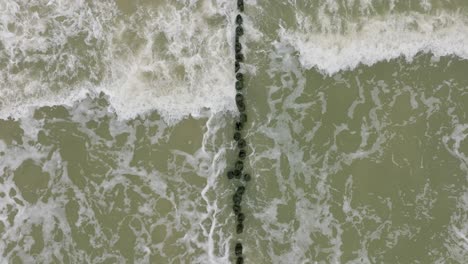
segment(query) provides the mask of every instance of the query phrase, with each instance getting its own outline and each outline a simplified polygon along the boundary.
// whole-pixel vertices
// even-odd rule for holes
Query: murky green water
[[[225,177],[235,160],[234,123],[237,117],[234,95],[234,22],[237,2],[224,0],[172,1],[34,1],[0,1],[0,253],[0,263],[234,263],[234,242],[243,241],[245,263],[468,263],[468,103],[468,1],[372,1],[350,0],[296,1],[245,1],[244,46],[248,124],[244,132],[248,145],[247,170],[252,176],[241,204],[246,217],[244,233],[236,235],[232,206],[232,193],[243,182]]]

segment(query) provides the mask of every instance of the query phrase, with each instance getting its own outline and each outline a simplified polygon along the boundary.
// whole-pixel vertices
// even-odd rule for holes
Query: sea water
[[[243,241],[245,263],[468,263],[468,1],[462,0],[245,0],[243,51],[248,120],[245,136],[248,143],[247,168],[252,176],[245,193],[242,209],[246,216],[244,234],[236,235],[231,196],[238,182],[227,180],[226,173],[235,161],[234,122],[238,115],[235,104],[234,45],[236,1],[220,0],[35,0],[0,0],[0,263],[233,263],[235,241]]]

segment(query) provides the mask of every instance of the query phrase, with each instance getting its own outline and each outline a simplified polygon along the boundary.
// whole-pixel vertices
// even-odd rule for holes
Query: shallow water
[[[228,181],[226,171],[232,168],[236,152],[232,137],[237,116],[234,98],[234,39],[235,1],[220,0],[106,1],[31,1],[0,1],[0,263],[233,263],[233,244],[241,239],[246,263],[468,263],[468,121],[468,1],[393,0],[245,1],[243,50],[247,59],[241,69],[246,75],[248,125],[245,132],[248,145],[247,169],[252,176],[241,207],[246,216],[244,234],[236,235],[231,196],[239,181]]]

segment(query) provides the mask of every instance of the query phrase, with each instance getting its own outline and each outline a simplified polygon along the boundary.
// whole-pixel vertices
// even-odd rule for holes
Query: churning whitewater
[[[0,237],[0,263],[406,263],[468,263],[468,105],[468,2],[464,0],[317,0],[262,1],[258,0],[110,0],[98,1],[76,0],[0,0]]]

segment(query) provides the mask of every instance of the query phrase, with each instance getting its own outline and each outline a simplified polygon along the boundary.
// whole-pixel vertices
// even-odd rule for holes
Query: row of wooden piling
[[[251,180],[250,174],[244,172],[244,162],[247,157],[247,143],[243,135],[243,130],[247,121],[245,98],[244,91],[244,75],[241,71],[241,65],[244,61],[244,56],[242,52],[242,44],[240,43],[240,39],[244,34],[242,13],[244,12],[244,0],[237,0],[237,5],[238,13],[235,20],[236,27],[235,34],[235,63],[234,67],[236,80],[235,85],[236,92],[235,101],[240,114],[238,119],[235,123],[235,130],[233,138],[236,142],[236,148],[238,152],[236,161],[232,170],[227,171],[227,176],[229,180],[236,180],[240,181],[240,185],[237,188],[232,198],[233,204],[232,208],[236,219],[236,234],[241,235],[244,231],[244,225],[245,215],[242,211],[241,202],[246,189],[246,183]],[[234,246],[234,255],[236,260],[236,264],[244,264],[243,246],[239,239]]]

